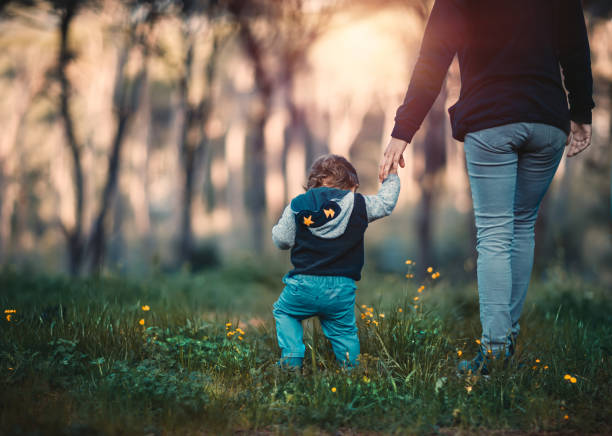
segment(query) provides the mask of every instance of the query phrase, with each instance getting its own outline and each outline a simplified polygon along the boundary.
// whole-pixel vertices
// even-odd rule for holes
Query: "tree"
[[[90,271],[97,271],[103,266],[106,242],[106,225],[105,221],[117,188],[117,184],[120,167],[120,157],[122,148],[130,123],[137,111],[140,103],[143,84],[147,82],[148,68],[148,61],[153,43],[152,28],[166,6],[161,0],[135,0],[127,5],[130,9],[129,18],[126,27],[123,46],[120,51],[113,102],[116,120],[116,127],[108,160],[108,169],[98,212],[93,224],[87,248],[90,256]],[[140,65],[137,74],[130,80],[127,75],[125,66],[132,49],[140,52]]]
[[[71,88],[66,71],[73,55],[68,46],[68,38],[71,25],[80,7],[84,6],[85,2],[77,0],[54,0],[52,4],[54,10],[59,16],[58,30],[60,38],[60,45],[58,55],[58,63],[57,74],[61,86],[60,101],[60,113],[66,139],[66,145],[70,151],[72,159],[75,194],[75,223],[73,228],[69,229],[60,222],[61,227],[66,237],[69,257],[69,270],[71,274],[78,274],[83,260],[84,249],[83,224],[84,194],[84,182],[81,158],[81,147],[76,138],[74,124],[70,109]]]
[[[22,158],[19,143],[24,130],[25,121],[32,103],[46,91],[48,83],[48,64],[40,58],[40,49],[31,45],[25,50],[11,50],[10,55],[14,62],[11,72],[13,84],[12,88],[14,105],[9,116],[3,124],[3,131],[0,137],[0,264],[4,261],[9,250],[12,228],[11,222],[20,189],[19,176],[20,162]],[[37,63],[27,61],[37,55]],[[10,99],[11,95],[4,95]]]
[[[211,89],[221,45],[227,34],[220,20],[222,9],[216,1],[183,0],[180,12],[180,16],[182,24],[183,50],[183,60],[182,73],[179,83],[180,102],[179,106],[181,123],[179,143],[179,152],[182,169],[182,199],[178,249],[178,257],[182,263],[189,260],[192,254],[193,248],[192,214],[194,190],[194,181],[197,171],[200,166],[208,144],[205,127],[209,119],[213,105]],[[193,67],[195,43],[204,34],[210,42],[210,51],[206,59],[203,73],[204,83],[204,90],[201,96],[197,96],[196,103],[190,101],[193,97],[193,89],[194,74]]]
[[[248,161],[246,183],[246,204],[250,214],[251,232],[253,236],[253,247],[255,251],[261,253],[264,247],[263,238],[263,228],[265,220],[266,202],[265,184],[266,170],[264,129],[270,113],[274,76],[266,60],[266,46],[275,36],[268,36],[267,40],[257,39],[255,28],[256,24],[267,24],[266,32],[275,33],[271,27],[271,22],[278,13],[277,3],[271,1],[267,3],[261,0],[246,2],[239,0],[234,0],[229,3],[229,11],[239,26],[238,33],[246,54],[253,66],[255,82],[258,92],[260,101],[252,116],[250,138],[246,155]]]
[[[431,251],[432,243],[434,212],[436,195],[439,191],[438,175],[446,164],[446,119],[445,104],[447,95],[445,82],[426,120],[427,129],[425,138],[420,147],[424,157],[424,167],[422,172],[418,177],[421,188],[421,208],[417,220],[417,229],[419,252],[419,258],[422,265],[432,265],[433,256]]]
[[[120,153],[130,121],[137,110],[141,85],[146,74],[146,62],[150,49],[150,28],[159,14],[159,9],[165,7],[165,2],[153,0],[133,0],[126,5],[131,11],[123,47],[120,52],[113,99],[116,118],[116,127],[108,162],[108,169],[98,211],[94,220],[89,239],[85,234],[83,218],[85,201],[84,177],[82,162],[82,145],[75,132],[75,124],[71,108],[72,102],[72,88],[67,74],[67,70],[75,55],[70,46],[69,38],[71,27],[79,11],[86,7],[96,5],[94,0],[52,0],[52,11],[59,17],[57,29],[60,41],[57,60],[57,79],[60,83],[59,112],[68,149],[72,158],[75,213],[74,225],[70,228],[61,221],[57,222],[66,238],[68,249],[68,268],[70,273],[74,275],[79,273],[87,255],[89,255],[91,270],[99,269],[103,261],[105,242],[105,221],[116,187],[120,164]],[[125,67],[131,50],[135,47],[141,51],[143,61],[140,70],[131,82],[126,76]],[[16,3],[27,6],[37,6],[35,1],[16,1]]]

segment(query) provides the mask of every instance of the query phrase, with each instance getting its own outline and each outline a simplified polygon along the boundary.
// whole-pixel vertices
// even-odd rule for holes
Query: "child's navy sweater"
[[[360,280],[364,259],[363,236],[369,222],[390,214],[395,206],[399,193],[400,184],[398,175],[394,174],[385,179],[377,195],[366,196],[348,191],[326,187],[314,188],[294,198],[286,209],[272,232],[274,242],[281,249],[291,249],[291,259],[294,269],[290,271],[289,275],[301,274],[327,276],[342,276]]]

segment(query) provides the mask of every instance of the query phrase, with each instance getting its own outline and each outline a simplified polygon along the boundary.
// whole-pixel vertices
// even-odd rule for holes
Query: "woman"
[[[397,111],[394,128],[380,165],[379,177],[383,181],[394,164],[405,165],[402,154],[436,99],[452,59],[457,54],[461,72],[461,90],[458,102],[449,109],[454,138],[464,143],[476,222],[478,259],[477,270],[482,331],[481,348],[474,359],[460,363],[459,371],[488,373],[487,362],[491,356],[510,357],[514,351],[514,343],[519,332],[519,320],[533,265],[534,227],[539,205],[550,184],[563,154],[564,146],[568,146],[568,157],[573,157],[589,146],[591,137],[592,83],[589,46],[580,0],[553,0],[544,2],[529,0],[436,0],[426,27],[418,60],[404,101]]]

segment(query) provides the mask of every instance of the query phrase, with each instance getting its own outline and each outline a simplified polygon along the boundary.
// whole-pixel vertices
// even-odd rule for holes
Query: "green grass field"
[[[516,361],[507,370],[496,364],[490,379],[457,377],[454,370],[459,359],[475,354],[479,332],[477,295],[473,286],[454,287],[444,276],[422,282],[399,275],[382,275],[366,271],[358,291],[358,324],[362,350],[361,365],[350,373],[336,367],[331,350],[315,321],[305,326],[307,353],[303,373],[281,372],[274,365],[279,355],[270,309],[282,288],[283,265],[262,268],[262,264],[245,262],[196,275],[156,275],[143,281],[108,276],[95,279],[71,279],[5,271],[0,273],[0,303],[3,311],[0,329],[0,434],[228,434],[236,432],[330,434],[366,434],[380,433],[423,434],[525,432],[612,433],[612,302],[608,291],[567,275],[560,269],[548,271],[546,281],[533,283],[525,308]]]

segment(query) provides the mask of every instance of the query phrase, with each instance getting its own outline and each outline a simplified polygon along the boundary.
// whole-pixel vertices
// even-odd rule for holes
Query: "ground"
[[[280,293],[282,270],[252,262],[226,266],[199,274],[186,273],[127,279],[107,274],[97,278],[79,279],[6,270],[0,273],[0,303],[4,312],[0,327],[0,434],[335,434],[339,435],[404,434],[612,434],[612,369],[609,361],[612,349],[612,301],[608,290],[553,268],[538,276],[531,287],[525,309],[517,354],[510,364],[495,363],[490,378],[456,376],[456,362],[475,353],[479,331],[477,297],[473,284],[458,285],[433,271],[418,281],[419,270],[407,265],[407,275],[366,272],[357,294],[358,323],[362,352],[359,368],[348,372],[338,367],[316,321],[309,321],[305,327],[307,354],[302,372],[281,371],[274,365],[279,355],[269,306]]]

